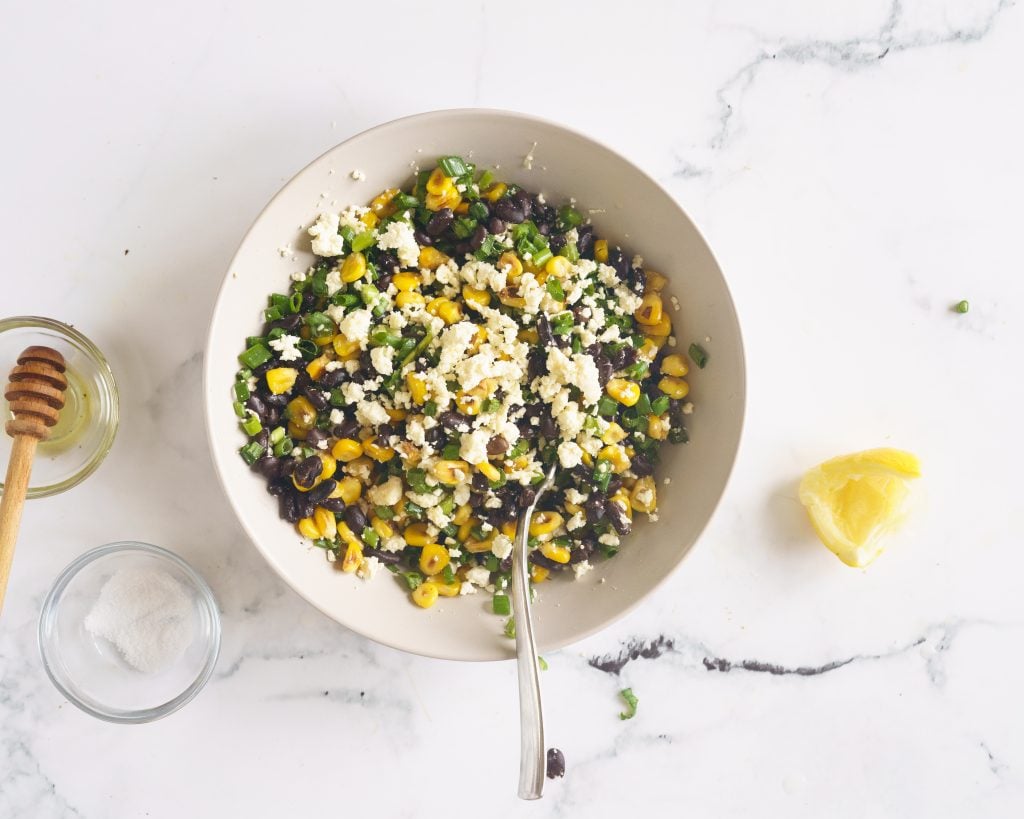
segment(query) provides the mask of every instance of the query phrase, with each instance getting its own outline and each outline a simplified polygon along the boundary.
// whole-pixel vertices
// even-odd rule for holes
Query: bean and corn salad
[[[439,598],[489,591],[495,614],[509,615],[510,554],[518,516],[535,499],[535,487],[552,461],[560,463],[556,485],[543,499],[529,526],[530,579],[536,585],[569,568],[580,578],[598,556],[613,557],[638,512],[656,519],[657,489],[654,473],[662,442],[685,443],[689,363],[675,347],[671,315],[679,301],[661,297],[667,279],[596,233],[574,202],[558,207],[454,155],[417,175],[410,189],[385,189],[365,207],[321,214],[309,230],[316,263],[293,277],[288,292],[270,295],[261,333],[247,339],[234,389],[234,409],[249,440],[239,452],[278,499],[279,513],[344,571],[369,579],[382,564],[407,584],[413,602],[427,609]],[[690,351],[702,367],[707,356]]]

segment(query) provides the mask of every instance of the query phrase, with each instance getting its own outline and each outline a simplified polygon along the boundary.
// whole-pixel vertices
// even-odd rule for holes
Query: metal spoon
[[[539,799],[542,795],[546,769],[538,659],[530,608],[528,574],[527,544],[531,518],[540,499],[553,483],[557,465],[552,465],[541,484],[536,487],[536,495],[531,505],[523,511],[518,521],[513,552],[512,591],[512,604],[515,617],[515,634],[519,691],[521,730],[521,754],[518,796],[525,800]]]

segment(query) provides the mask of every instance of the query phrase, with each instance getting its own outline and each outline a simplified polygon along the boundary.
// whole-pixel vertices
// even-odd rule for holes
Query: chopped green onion
[[[262,445],[255,441],[251,441],[239,450],[241,456],[246,463],[251,466],[262,457],[265,450]]]
[[[276,307],[281,310],[289,309],[290,299],[288,295],[275,293],[270,295],[268,298],[268,307]]]
[[[689,347],[688,354],[693,361],[701,370],[705,367],[708,361],[709,356],[702,346],[696,343],[692,343]]]
[[[282,318],[283,315],[279,307],[271,307],[264,310],[264,320],[268,322],[272,322]]]
[[[531,263],[537,267],[543,267],[553,256],[551,249],[545,246],[532,254]]]
[[[312,340],[306,339],[301,339],[296,345],[297,348],[306,360],[311,360],[319,354],[319,348]]]
[[[460,456],[460,451],[461,447],[459,443],[449,443],[442,448],[442,458],[446,460],[458,460]]]
[[[438,411],[438,407],[436,402],[432,400],[428,400],[423,407],[423,414],[428,417],[432,417],[436,416]]]
[[[633,408],[634,413],[639,417],[644,418],[652,413],[652,406],[649,396],[645,393],[642,392],[637,402]]]
[[[391,200],[398,210],[402,211],[416,208],[419,204],[419,202],[415,196],[412,196],[403,192],[400,192]]]
[[[405,504],[405,511],[412,519],[421,520],[425,517],[425,508],[411,501],[407,500]]]
[[[375,236],[373,231],[365,231],[354,236],[351,241],[351,248],[353,252],[360,252],[367,249],[373,245],[375,241]]]
[[[575,242],[568,242],[559,253],[574,264],[579,261],[580,257],[577,245]]]
[[[633,718],[637,711],[638,699],[629,687],[620,692],[621,696],[626,703],[627,709],[619,715],[621,720],[625,720]]]
[[[547,671],[549,667],[548,664],[542,656],[538,656],[538,663],[541,671]]]
[[[627,376],[628,377],[637,380],[643,379],[648,374],[649,368],[648,361],[640,360],[635,362],[624,370]]]
[[[418,468],[413,468],[406,471],[406,480],[409,485],[416,493],[421,494],[431,492],[432,488],[426,481],[426,470]]]
[[[289,308],[292,314],[297,313],[301,310],[303,297],[301,292],[293,293],[289,301]]]
[[[488,553],[485,558],[484,563],[485,568],[490,572],[496,572],[499,568],[499,561],[497,557],[491,553]]]
[[[473,234],[477,227],[477,223],[476,219],[460,217],[455,220],[452,225],[452,230],[456,237],[460,239],[467,239]]]
[[[969,302],[966,300],[960,300],[954,307],[955,312],[962,314],[968,313],[969,308]]]
[[[670,401],[669,396],[662,395],[655,399],[651,403],[651,410],[652,414],[660,416],[668,410]]]
[[[270,360],[272,354],[268,347],[261,343],[256,343],[251,346],[238,357],[241,363],[250,368],[254,368]]]
[[[327,295],[327,289],[326,278],[329,271],[325,268],[321,267],[316,270],[313,275],[311,281],[311,292],[318,297],[323,297]]]
[[[275,457],[283,457],[291,453],[294,447],[293,441],[289,438],[286,437],[273,444],[273,448],[272,450]]]
[[[417,358],[426,348],[434,337],[432,331],[428,330],[423,337],[411,351],[406,356],[401,359],[401,367],[395,368],[399,370],[407,364]]]
[[[249,417],[242,421],[241,424],[242,429],[251,437],[259,434],[262,430],[262,425],[258,416],[254,413],[250,413]]]
[[[403,340],[401,335],[397,334],[385,327],[377,327],[372,330],[369,336],[369,341],[372,346],[385,346],[398,347]]]
[[[510,639],[514,639],[516,635],[516,630],[514,617],[509,617],[504,626],[504,635]]]
[[[450,563],[445,565],[442,571],[442,576],[445,584],[451,584],[455,582],[455,573]]]
[[[529,442],[524,438],[520,438],[515,445],[509,452],[507,456],[510,460],[526,454],[529,448]]]
[[[359,296],[354,293],[348,293],[339,291],[331,297],[331,303],[335,305],[344,307],[346,310],[358,306],[361,302]]]
[[[495,177],[491,170],[484,170],[481,174],[477,182],[480,189],[484,190],[490,187],[494,181]]]
[[[595,485],[599,487],[602,492],[606,492],[609,484],[612,472],[611,465],[608,461],[600,460],[596,464],[594,470],[593,477]]]
[[[598,414],[603,417],[611,417],[615,415],[617,408],[617,402],[609,396],[605,395],[599,399],[597,406]]]
[[[463,158],[457,156],[446,156],[438,159],[438,165],[447,177],[459,177],[471,172]]]
[[[345,242],[350,243],[356,234],[354,229],[348,225],[340,226],[339,233],[343,238]]]
[[[376,506],[374,509],[374,514],[382,520],[388,520],[392,519],[394,515],[394,511],[391,507],[385,506]]]
[[[239,419],[243,419],[246,417],[247,411],[241,402],[235,401],[231,404],[236,415]]]
[[[286,432],[285,428],[279,425],[269,432],[269,442],[272,444],[277,444],[285,438]]]
[[[510,598],[504,594],[495,594],[492,602],[493,611],[496,615],[505,616],[509,615],[511,612]]]
[[[451,516],[454,510],[455,503],[454,500],[454,496],[449,494],[444,497],[438,506],[446,516]]]
[[[399,576],[404,579],[410,590],[414,590],[420,586],[424,581],[424,577],[421,573],[414,571],[407,571],[405,572],[398,572]]]
[[[236,381],[246,381],[253,375],[252,371],[248,368],[242,368],[236,372]]]
[[[487,206],[480,202],[475,202],[468,207],[468,215],[472,218],[478,221],[488,218],[488,210]]]
[[[558,302],[563,302],[565,299],[565,294],[561,282],[556,278],[552,276],[549,276],[546,282],[546,288],[551,297]]]
[[[555,229],[559,232],[564,232],[583,224],[583,216],[578,210],[568,205],[564,205],[559,209],[555,223]]]
[[[488,398],[481,403],[480,412],[482,414],[497,412],[501,408],[502,404],[500,400],[492,398]]]
[[[374,306],[380,297],[380,292],[375,285],[368,283],[363,285],[360,291],[360,296],[364,304],[368,307]]]
[[[364,542],[372,548],[376,547],[379,542],[379,536],[377,532],[370,527],[365,527],[361,535]]]
[[[331,318],[324,313],[316,311],[311,313],[306,317],[305,321],[310,331],[311,338],[321,338],[327,336],[333,336],[335,327]]]
[[[334,407],[341,407],[346,406],[348,402],[340,388],[333,388],[330,393],[329,403]]]
[[[556,335],[564,335],[568,334],[573,326],[574,320],[573,314],[569,310],[555,315],[550,322],[552,332]]]

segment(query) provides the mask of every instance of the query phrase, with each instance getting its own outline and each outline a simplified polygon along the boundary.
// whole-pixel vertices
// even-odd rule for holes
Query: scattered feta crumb
[[[365,173],[359,169],[353,169],[350,174],[351,178],[356,181],[365,181],[366,177]]]
[[[687,402],[683,404],[681,410],[684,415],[691,415],[694,411],[694,406],[692,402]]]
[[[573,569],[576,581],[580,579],[586,574],[594,568],[586,559],[573,565]]]

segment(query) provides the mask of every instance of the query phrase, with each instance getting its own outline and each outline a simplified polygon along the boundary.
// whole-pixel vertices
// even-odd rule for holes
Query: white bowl
[[[579,581],[560,578],[541,587],[534,613],[541,651],[551,651],[600,630],[636,606],[675,570],[707,524],[725,488],[739,444],[745,404],[745,371],[741,335],[733,303],[721,270],[701,234],[678,205],[654,180],[611,150],[562,126],[517,113],[469,109],[421,114],[378,126],[331,149],[296,175],[265,208],[246,235],[226,275],[214,311],[205,359],[205,400],[210,443],[217,470],[240,523],[269,563],[300,595],[341,624],[380,643],[421,655],[462,660],[497,660],[513,656],[513,642],[502,635],[503,619],[490,612],[490,594],[440,600],[431,610],[419,609],[386,570],[369,583],[338,571],[325,561],[323,551],[303,541],[291,525],[279,519],[277,501],[266,493],[263,479],[249,470],[236,451],[245,442],[232,409],[230,393],[245,337],[258,332],[268,293],[285,291],[290,273],[306,267],[313,259],[305,230],[318,211],[365,203],[382,189],[407,184],[416,165],[427,167],[442,154],[469,156],[480,167],[499,167],[498,177],[544,193],[553,204],[573,196],[591,215],[599,234],[644,257],[646,265],[670,277],[667,295],[677,296],[681,309],[673,314],[679,349],[685,352],[691,341],[699,341],[711,356],[707,368],[691,372],[690,444],[666,445],[658,472],[659,522],[639,522],[616,558],[595,561],[596,568]],[[277,251],[290,245],[295,249],[296,261]]]

